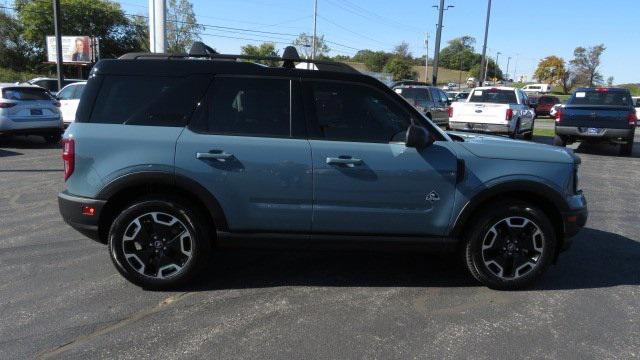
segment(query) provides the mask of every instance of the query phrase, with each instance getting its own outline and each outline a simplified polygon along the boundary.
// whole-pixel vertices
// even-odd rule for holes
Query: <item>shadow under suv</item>
[[[293,64],[300,61],[294,48],[287,48],[282,59],[263,58],[281,62],[283,66],[269,67],[242,60],[257,58],[218,54],[199,42],[188,55],[128,54],[117,60],[101,60],[93,69],[81,99],[75,123],[71,124],[63,136],[66,189],[59,194],[60,212],[67,223],[88,236],[108,244],[109,254],[119,272],[130,281],[146,288],[171,288],[185,283],[201,270],[212,251],[228,245],[287,246],[306,249],[313,247],[375,248],[379,245],[461,253],[470,273],[485,285],[501,289],[523,288],[541,275],[587,220],[586,202],[577,185],[579,159],[566,149],[482,135],[445,133],[387,86],[344,65],[314,60],[317,70],[296,69]]]

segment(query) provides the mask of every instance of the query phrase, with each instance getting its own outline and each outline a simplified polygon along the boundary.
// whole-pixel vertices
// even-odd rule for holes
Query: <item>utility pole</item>
[[[429,82],[428,81],[428,62],[429,44],[429,33],[426,33],[425,44],[426,49],[425,64],[425,83]]]
[[[509,55],[506,69],[506,72],[507,82],[509,78],[509,69],[510,61],[511,57]]]
[[[462,52],[459,53],[460,61],[459,78],[458,86],[458,90],[460,90],[461,89],[462,73],[463,60],[462,56]]]
[[[57,74],[58,90],[62,89],[63,82],[62,63],[62,47],[61,42],[60,19],[60,0],[53,0],[54,29],[55,34],[56,48],[56,66]]]
[[[166,29],[165,25],[166,7],[166,0],[149,0],[148,6],[149,10],[149,16],[148,20],[149,24],[149,29],[150,51],[153,53],[164,53],[166,48]]]
[[[518,81],[517,80],[517,70],[516,72],[517,67],[519,54],[517,53],[516,55],[514,67],[514,74],[513,78],[515,82],[520,82]]]
[[[433,70],[432,79],[432,85],[435,86],[437,85],[438,68],[441,38],[443,15],[444,11],[454,7],[452,4],[444,8],[444,4],[445,0],[440,0],[440,6],[432,6],[437,7],[439,11],[437,28],[436,35],[436,42],[434,52]]]
[[[316,40],[317,32],[316,34],[317,24],[317,0],[314,0],[314,24],[313,31],[312,48],[312,52],[311,56],[312,60],[315,60],[316,54],[316,48],[317,44]]]
[[[497,79],[497,72],[499,68],[499,55],[502,53],[498,51],[496,57],[496,62],[494,70],[494,78]]]
[[[488,60],[490,59],[487,59],[485,63],[485,67],[484,74],[482,82],[480,86],[484,86],[484,82],[486,81],[486,76],[488,72],[488,66],[489,62]]]
[[[480,78],[481,84],[485,82],[486,76],[486,69],[483,74],[481,69],[485,68],[485,63],[488,63],[486,58],[486,54],[488,35],[489,25],[491,6],[491,0],[488,0],[488,5],[486,19],[485,29],[484,40],[482,56],[481,66],[480,67],[481,71]]]

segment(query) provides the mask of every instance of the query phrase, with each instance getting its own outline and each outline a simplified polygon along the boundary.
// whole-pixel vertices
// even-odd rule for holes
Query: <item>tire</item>
[[[179,198],[154,196],[135,201],[121,212],[115,219],[110,227],[108,245],[111,258],[117,270],[129,281],[143,288],[157,290],[172,289],[186,284],[204,267],[211,252],[210,230],[207,226],[203,216],[197,211],[184,205],[186,202]]]
[[[556,135],[554,136],[553,145],[562,147],[566,147],[566,144],[567,142],[565,138],[559,135]]]
[[[556,252],[557,242],[554,229],[548,217],[538,208],[518,200],[512,200],[492,204],[481,212],[478,218],[465,233],[466,237],[463,254],[466,266],[474,278],[488,287],[499,290],[513,290],[525,288],[530,285],[540,277],[551,263]]]
[[[628,142],[624,144],[621,144],[619,150],[619,155],[624,156],[630,156],[632,155],[633,145],[633,139],[629,140],[628,141]]]
[[[51,133],[53,134],[48,134],[43,136],[46,143],[51,144],[59,144],[62,138],[62,134],[60,133]]]
[[[532,119],[531,130],[527,132],[523,135],[523,139],[526,140],[530,141],[533,140],[533,134],[535,126],[535,118],[533,121]]]

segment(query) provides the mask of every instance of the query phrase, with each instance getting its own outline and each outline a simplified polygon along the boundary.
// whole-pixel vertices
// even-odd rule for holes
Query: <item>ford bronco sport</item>
[[[186,55],[128,54],[118,59],[100,61],[92,70],[78,109],[76,120],[64,133],[63,154],[66,189],[59,194],[60,211],[66,222],[84,234],[108,244],[109,254],[120,274],[143,288],[169,288],[184,284],[197,274],[216,248],[232,245],[286,246],[307,248],[321,246],[372,248],[380,245],[460,252],[471,274],[485,285],[499,289],[518,289],[535,281],[568,245],[587,217],[586,201],[577,185],[579,158],[562,148],[482,135],[445,133],[385,85],[342,64],[314,60],[316,70],[295,69],[295,63],[300,61],[294,48],[287,48],[281,58],[259,58],[218,54],[199,42]],[[263,66],[246,60],[279,61],[283,66]]]

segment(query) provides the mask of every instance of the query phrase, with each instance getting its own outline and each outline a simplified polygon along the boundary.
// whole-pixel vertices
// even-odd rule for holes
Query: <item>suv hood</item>
[[[579,158],[573,154],[572,150],[549,145],[541,144],[495,136],[471,133],[457,132],[453,132],[453,134],[464,139],[464,142],[460,142],[459,144],[478,157],[510,160],[517,160],[547,162],[562,163],[570,163],[579,162]]]

